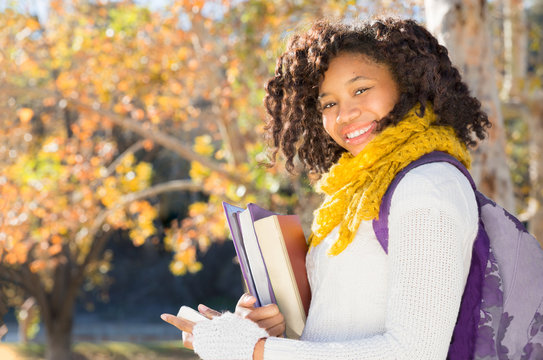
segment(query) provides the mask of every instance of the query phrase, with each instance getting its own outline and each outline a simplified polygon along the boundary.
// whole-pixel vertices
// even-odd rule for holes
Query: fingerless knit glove
[[[203,321],[196,323],[193,329],[193,345],[195,353],[199,355],[203,360],[252,360],[254,348],[259,339],[264,338],[269,336],[266,330],[261,328],[254,322],[248,319],[242,318],[232,313],[228,312],[220,316],[216,317],[209,321]]]

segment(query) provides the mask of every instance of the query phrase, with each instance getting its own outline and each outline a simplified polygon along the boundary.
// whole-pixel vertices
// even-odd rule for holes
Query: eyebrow
[[[357,76],[356,76],[347,81],[346,84],[350,84],[359,80],[370,80],[372,79],[361,75]],[[325,93],[321,93],[320,95],[319,93],[318,100],[319,100],[325,96],[329,94]]]

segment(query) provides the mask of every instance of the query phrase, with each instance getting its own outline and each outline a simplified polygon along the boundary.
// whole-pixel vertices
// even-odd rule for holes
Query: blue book
[[[276,301],[274,294],[253,225],[255,221],[277,214],[268,210],[262,208],[253,203],[249,203],[246,209],[240,208],[227,203],[223,201],[223,206],[226,216],[244,280],[251,295],[255,296],[257,300],[256,306],[261,306],[277,302]]]

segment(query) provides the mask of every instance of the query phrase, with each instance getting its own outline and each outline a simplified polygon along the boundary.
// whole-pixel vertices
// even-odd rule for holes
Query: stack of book
[[[310,302],[311,294],[306,272],[305,261],[307,250],[307,243],[298,216],[294,215],[280,215],[264,209],[254,204],[249,203],[246,210],[223,202],[224,208],[240,265],[248,290],[257,300],[256,306],[260,306],[275,303],[285,318],[286,326],[286,336],[290,338],[299,338],[303,330]]]

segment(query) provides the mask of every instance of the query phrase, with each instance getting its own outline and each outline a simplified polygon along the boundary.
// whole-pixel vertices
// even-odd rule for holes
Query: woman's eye
[[[362,89],[357,89],[355,93],[355,95],[358,95],[363,93],[365,92],[370,88],[360,88]]]
[[[332,103],[327,103],[323,105],[323,109],[328,109],[336,105],[336,103],[330,102]]]

